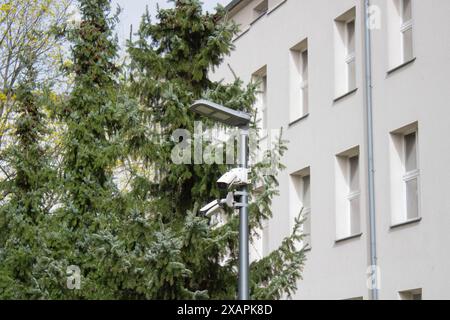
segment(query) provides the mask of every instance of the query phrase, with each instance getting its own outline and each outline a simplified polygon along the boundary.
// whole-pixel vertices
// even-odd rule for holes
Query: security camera
[[[244,168],[235,168],[228,172],[223,175],[217,182],[219,189],[229,189],[233,187],[241,186],[246,185],[249,183],[248,178],[248,169]]]
[[[235,196],[233,192],[229,192],[227,195],[227,197],[221,201],[221,202],[225,204],[230,208],[235,208],[235,205],[236,201]]]
[[[239,201],[235,197],[241,193],[242,192],[229,192],[226,198],[224,199],[219,200],[215,200],[203,207],[199,211],[201,215],[205,215],[207,217],[211,217],[226,206],[233,209],[239,208],[239,207],[243,205],[237,202]]]
[[[200,210],[200,214],[210,217],[215,213],[221,209],[221,202],[218,200],[214,200],[202,208]]]

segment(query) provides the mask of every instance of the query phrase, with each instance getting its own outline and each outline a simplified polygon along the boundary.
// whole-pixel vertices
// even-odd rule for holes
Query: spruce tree
[[[49,151],[43,140],[48,134],[46,127],[47,120],[42,107],[45,97],[44,92],[37,82],[37,73],[34,66],[35,60],[32,56],[26,56],[22,58],[25,66],[25,75],[15,92],[16,100],[14,111],[13,132],[13,141],[4,153],[4,159],[10,169],[10,174],[0,185],[0,190],[3,199],[0,209],[0,298],[7,299],[35,299],[48,297],[43,289],[47,280],[49,250],[46,246],[46,220],[50,207],[48,200],[51,196],[55,179],[55,170],[50,166]]]
[[[132,61],[132,88],[142,104],[142,127],[135,130],[130,141],[130,154],[144,165],[144,172],[134,172],[132,195],[143,201],[136,213],[140,218],[127,224],[136,239],[146,239],[143,243],[135,242],[134,247],[139,248],[143,264],[147,286],[142,289],[145,298],[160,298],[164,299],[195,298],[232,299],[236,297],[238,246],[238,216],[230,211],[224,226],[212,228],[210,219],[198,214],[198,207],[222,196],[216,185],[216,180],[230,168],[224,164],[175,164],[171,158],[172,150],[177,142],[170,139],[176,129],[186,129],[194,133],[194,120],[203,120],[205,130],[214,126],[211,122],[199,118],[188,111],[188,107],[194,100],[204,97],[232,108],[253,113],[256,85],[252,83],[245,88],[240,80],[228,85],[211,81],[208,74],[223,61],[224,56],[230,53],[233,47],[232,40],[237,31],[237,26],[225,18],[226,14],[221,6],[215,14],[203,13],[200,0],[176,0],[172,9],[158,10],[157,21],[152,23],[148,14],[144,16],[138,34],[138,40],[130,45],[129,51]],[[292,235],[285,239],[280,248],[267,257],[252,264],[251,269],[252,280],[251,291],[252,298],[270,299],[292,294],[301,275],[304,259],[303,250],[296,247],[302,236],[300,229],[301,220],[297,220],[297,225]],[[253,236],[264,220],[271,218],[270,204],[277,191],[276,174],[262,175],[263,170],[267,169],[268,163],[255,165],[251,173],[256,185],[258,179],[264,182],[262,192],[253,192],[250,210],[251,232]],[[280,138],[270,153],[277,170],[282,168],[280,160],[285,150],[285,142]]]
[[[64,34],[71,43],[72,62],[66,68],[74,82],[70,91],[62,94],[66,99],[49,105],[45,89],[40,87],[32,63],[27,64],[28,75],[18,89],[14,125],[14,142],[1,159],[7,161],[12,175],[0,183],[0,293],[1,298],[42,299],[234,299],[237,291],[238,217],[232,210],[226,212],[226,223],[219,227],[197,212],[200,206],[225,195],[216,187],[216,180],[230,168],[223,164],[177,164],[172,161],[172,151],[177,142],[171,139],[176,129],[194,130],[194,120],[203,120],[205,130],[215,125],[190,113],[187,108],[196,99],[204,97],[232,108],[253,113],[256,84],[244,86],[240,79],[227,85],[210,80],[208,74],[233,49],[232,42],[238,27],[227,20],[225,11],[220,6],[216,14],[204,14],[198,0],[176,0],[172,9],[158,10],[158,21],[152,22],[146,13],[138,33],[138,40],[130,45],[130,77],[121,78],[121,69],[116,63],[118,48],[113,32],[118,17],[111,12],[110,0],[78,0],[81,21]],[[301,275],[304,259],[303,250],[296,247],[302,237],[299,219],[292,235],[284,240],[279,249],[251,265],[251,296],[256,299],[273,299],[292,294]],[[256,163],[252,168],[252,178],[249,233],[256,239],[256,231],[271,215],[271,200],[278,194],[276,174],[262,174],[269,168],[282,169],[281,160],[286,144],[281,135],[269,153],[272,163]],[[47,140],[54,129],[44,111],[44,104],[48,106],[62,124],[61,152],[51,154]],[[81,290],[72,290],[66,286],[68,266],[77,266],[81,273]],[[262,184],[263,188],[253,191],[253,186]],[[209,147],[211,142],[203,141],[203,148]]]
[[[73,87],[67,102],[62,106],[62,119],[66,127],[63,143],[64,147],[64,195],[61,208],[57,214],[59,218],[59,228],[55,232],[55,258],[64,266],[77,266],[81,272],[81,290],[70,290],[62,283],[59,293],[60,297],[113,299],[120,297],[119,289],[126,266],[122,243],[119,238],[121,218],[124,214],[126,205],[114,181],[113,170],[125,151],[121,138],[128,116],[127,106],[120,95],[121,88],[118,82],[119,68],[115,63],[118,49],[117,40],[112,33],[117,20],[117,14],[112,14],[110,0],[79,0],[78,5],[81,16],[81,22],[68,32],[68,38],[72,44],[72,66],[70,70],[74,76]]]

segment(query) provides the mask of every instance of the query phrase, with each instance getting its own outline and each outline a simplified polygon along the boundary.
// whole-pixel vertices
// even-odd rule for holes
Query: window
[[[305,244],[306,245],[310,247],[311,245],[311,221],[310,217],[311,213],[310,194],[310,175],[302,177],[302,188],[303,188],[302,192],[303,214],[305,218],[304,224],[303,227],[303,231],[305,236],[304,240]]]
[[[290,207],[292,226],[293,228],[295,220],[301,212],[302,213],[304,220],[302,231],[304,235],[304,239],[302,245],[311,248],[312,243],[311,240],[311,183],[310,169],[306,168],[291,175]]]
[[[253,74],[253,81],[259,85],[256,98],[256,103],[255,108],[257,112],[257,120],[259,128],[263,130],[267,130],[268,115],[267,104],[267,69],[268,68],[264,67],[259,70]]]
[[[291,76],[290,83],[290,121],[293,122],[306,115],[309,113],[309,80],[308,76],[309,62],[309,56],[307,44],[307,39],[306,39],[290,49],[291,61],[290,71]]]
[[[337,156],[336,198],[337,204],[336,208],[337,212],[336,216],[337,222],[336,226],[337,230],[337,239],[339,240],[358,235],[361,233],[360,224],[361,209],[360,170],[359,148],[357,147],[343,153]]]
[[[412,5],[411,0],[401,0],[401,20],[402,22],[400,31],[402,36],[402,46],[403,62],[410,61],[413,57],[413,36],[412,32],[413,27],[412,18]]]
[[[398,130],[391,134],[391,148],[392,152],[391,159],[391,189],[392,209],[393,215],[392,219],[394,225],[400,224],[405,222],[417,220],[420,216],[419,186],[420,184],[420,173],[418,157],[418,131],[417,124],[413,124],[402,129]]]
[[[336,93],[337,97],[341,96],[355,89],[356,89],[356,12],[355,8],[353,8],[342,15],[335,20],[335,69]]]
[[[359,156],[357,155],[352,157],[348,158],[348,174],[349,174],[348,178],[349,192],[348,196],[350,216],[350,234],[353,235],[360,233],[360,196],[359,171]]]
[[[306,115],[309,111],[309,102],[308,87],[309,89],[308,80],[308,51],[307,49],[302,52],[301,57],[302,55],[302,82],[301,84],[302,100],[303,111]]]
[[[399,292],[399,296],[400,300],[422,300],[422,289],[416,289],[414,290],[410,290]]]
[[[394,69],[399,66],[414,59],[413,40],[413,0],[390,0],[388,3],[388,15],[387,13],[388,29],[389,56],[390,69]]]
[[[417,134],[418,133],[414,132],[403,136],[404,142],[405,173],[403,179],[405,184],[406,196],[406,207],[407,219],[411,220],[419,217],[418,204],[418,185],[419,171],[417,163]]]
[[[355,20],[352,20],[346,23],[346,58],[346,62],[347,80],[348,92],[356,87],[356,78],[355,55]]]
[[[265,0],[261,2],[254,8],[254,19],[256,19],[265,14],[268,10],[268,0]]]

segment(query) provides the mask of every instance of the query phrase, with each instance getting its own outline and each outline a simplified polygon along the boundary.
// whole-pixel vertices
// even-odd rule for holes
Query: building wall
[[[412,64],[390,75],[385,74],[388,67],[386,35],[386,28],[373,33],[374,49],[374,104],[376,181],[378,242],[382,280],[381,298],[396,299],[396,291],[423,287],[423,299],[450,299],[449,289],[450,281],[445,275],[450,266],[450,237],[447,231],[450,224],[450,199],[446,196],[450,190],[450,174],[445,168],[450,159],[450,144],[445,140],[450,134],[450,128],[445,119],[449,117],[450,93],[449,81],[445,79],[450,71],[449,51],[450,47],[450,22],[446,17],[450,9],[450,2],[443,0],[417,1],[413,2],[414,26],[414,49],[417,60]],[[390,200],[389,175],[389,151],[388,132],[418,120],[419,132],[419,161],[421,173],[421,184],[420,193],[422,222],[399,229],[390,230]],[[386,1],[380,0],[375,2],[385,11]]]
[[[290,231],[293,219],[289,204],[292,199],[291,174],[310,166],[311,177],[311,228],[312,248],[308,253],[303,278],[299,283],[295,299],[347,299],[359,297],[369,298],[366,270],[370,264],[367,189],[366,127],[365,114],[363,1],[351,0],[307,0],[269,1],[269,12],[252,23],[251,12],[260,1],[252,0],[232,16],[245,32],[235,40],[236,49],[213,75],[215,79],[234,80],[229,66],[245,81],[251,81],[253,73],[267,65],[268,129],[284,128],[285,137],[289,142],[289,150],[282,161],[288,167],[280,175],[280,196],[273,201],[273,217],[268,226],[270,249],[275,249]],[[450,72],[450,21],[446,15],[450,10],[450,2],[445,0],[413,1],[414,62],[392,73],[387,73],[391,67],[387,9],[388,0],[372,0],[381,9],[381,29],[372,30],[375,175],[377,239],[381,286],[380,299],[397,299],[400,291],[422,288],[423,299],[450,299],[446,271],[450,269],[450,199],[447,195],[450,189],[450,171],[445,169],[450,161],[450,126],[448,122],[450,114],[450,82],[445,78]],[[391,183],[393,151],[390,142],[391,132],[418,121],[419,134],[420,202],[422,220],[402,227],[392,228],[393,194]],[[360,148],[361,224],[362,235],[345,241],[336,242],[336,197],[337,155],[356,146]],[[335,19],[353,7],[356,13],[356,91],[336,102],[335,63]],[[309,115],[290,125],[290,48],[308,38],[309,66]]]

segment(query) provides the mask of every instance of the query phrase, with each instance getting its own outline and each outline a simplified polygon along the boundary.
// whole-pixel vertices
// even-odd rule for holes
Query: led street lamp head
[[[237,111],[223,106],[206,100],[199,100],[193,103],[190,109],[191,111],[227,125],[233,126],[240,127],[248,126],[251,120],[250,114],[241,111]]]

